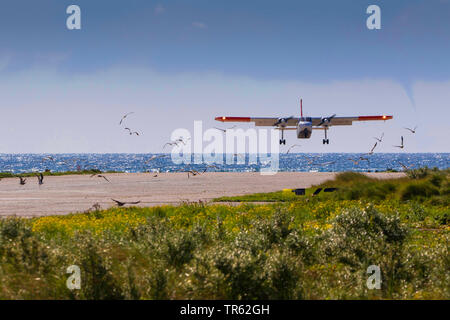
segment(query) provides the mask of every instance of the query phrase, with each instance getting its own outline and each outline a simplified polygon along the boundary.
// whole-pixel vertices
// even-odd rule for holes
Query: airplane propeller
[[[331,122],[331,120],[337,115],[335,114],[331,115],[333,116],[327,117],[322,118],[320,122],[317,126],[321,126],[322,125],[326,122],[329,122],[327,123]]]
[[[289,116],[291,117],[284,118],[280,118],[276,121],[278,122],[275,122],[273,126],[277,126],[283,123],[287,123],[287,121],[295,117],[293,116]]]

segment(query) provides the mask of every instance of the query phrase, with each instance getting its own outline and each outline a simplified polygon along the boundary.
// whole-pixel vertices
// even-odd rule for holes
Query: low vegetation
[[[291,192],[281,192],[266,196],[272,199],[287,193],[283,201],[265,204],[244,203],[234,206],[219,204],[189,203],[178,206],[166,206],[147,208],[116,208],[105,210],[97,207],[85,213],[29,219],[9,218],[0,220],[0,299],[449,299],[450,261],[448,250],[449,236],[448,171],[430,171],[426,176],[410,177],[388,181],[378,181],[356,174],[345,173],[321,186],[340,187],[337,192],[317,195],[296,196]],[[80,266],[81,273],[81,290],[69,290],[66,285],[67,278],[66,269],[72,265]],[[380,266],[382,280],[381,289],[370,290],[366,285],[369,265]],[[371,193],[353,191],[358,188],[373,188]],[[437,191],[422,191],[430,185]],[[253,199],[261,199],[264,195],[255,195]]]
[[[449,182],[450,169],[444,170],[423,168],[419,169],[406,171],[406,176],[402,178],[392,179],[382,179],[372,178],[361,173],[349,172],[345,172],[337,175],[335,179],[331,180],[310,188],[306,190],[306,196],[311,195],[317,188],[338,188],[335,192],[326,193],[321,192],[316,196],[324,200],[328,199],[339,200],[367,200],[376,201],[385,200],[414,201],[427,204],[433,204],[450,205],[450,180]],[[230,197],[223,197],[215,199],[216,202],[271,202],[296,201],[305,196],[297,196],[290,190],[285,190],[277,192],[245,195]]]
[[[71,171],[44,171],[41,173],[45,176],[53,176],[74,175],[81,175],[85,174],[87,175],[91,174],[108,173],[117,173],[114,171],[110,171],[104,172],[100,170],[96,169],[87,169],[89,170]],[[0,172],[0,179],[2,178],[27,177],[35,177],[38,172],[15,173],[7,172]]]

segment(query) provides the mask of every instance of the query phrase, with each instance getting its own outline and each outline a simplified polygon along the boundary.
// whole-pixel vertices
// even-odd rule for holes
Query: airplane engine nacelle
[[[300,121],[297,126],[297,137],[300,139],[308,139],[311,137],[312,131],[312,123],[307,121]]]

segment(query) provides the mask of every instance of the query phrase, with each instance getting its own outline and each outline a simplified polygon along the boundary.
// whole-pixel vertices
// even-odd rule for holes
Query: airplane
[[[334,114],[327,117],[303,117],[302,100],[300,98],[300,118],[298,118],[293,116],[281,118],[265,117],[233,117],[223,116],[214,118],[216,121],[227,122],[251,122],[255,123],[255,126],[274,126],[276,129],[281,130],[282,136],[280,140],[280,144],[286,144],[286,140],[284,138],[284,130],[296,130],[298,140],[299,139],[309,139],[312,134],[312,130],[324,130],[325,136],[323,140],[323,144],[329,144],[329,140],[327,136],[327,132],[331,126],[353,125],[353,121],[373,121],[382,120],[384,121],[393,119],[393,115],[361,116],[339,117]]]

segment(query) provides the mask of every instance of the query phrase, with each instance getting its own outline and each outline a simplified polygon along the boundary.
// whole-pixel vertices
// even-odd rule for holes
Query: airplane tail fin
[[[300,113],[301,117],[303,117],[302,104],[302,99],[300,99],[300,107],[301,111],[300,109],[301,113],[301,115]]]

